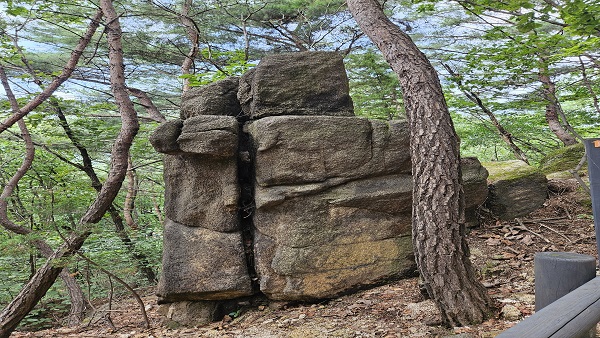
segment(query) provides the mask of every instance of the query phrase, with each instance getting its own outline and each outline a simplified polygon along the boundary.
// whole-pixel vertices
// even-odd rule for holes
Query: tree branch
[[[73,50],[71,56],[60,75],[53,80],[42,92],[24,106],[16,111],[8,118],[4,122],[0,122],[0,133],[11,127],[14,124],[36,108],[51,96],[57,88],[68,79],[75,69],[80,58],[83,53],[85,48],[88,44],[99,26],[102,15],[102,11],[98,9],[91,21],[86,32]]]

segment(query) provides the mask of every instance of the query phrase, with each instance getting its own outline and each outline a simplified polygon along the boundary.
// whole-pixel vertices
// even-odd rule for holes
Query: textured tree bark
[[[127,161],[133,140],[139,129],[139,124],[136,112],[133,104],[129,97],[125,83],[125,78],[121,37],[122,33],[117,14],[110,0],[101,0],[100,5],[105,18],[109,54],[109,69],[112,91],[117,105],[121,114],[122,126],[111,151],[111,164],[108,176],[101,189],[96,199],[82,218],[80,223],[95,223],[99,221],[110,206],[118,193],[125,177],[128,165]]]
[[[49,288],[53,285],[56,279],[63,270],[63,266],[60,262],[69,257],[82,246],[89,233],[85,233],[80,235],[73,235],[64,245],[52,254],[46,262],[25,285],[18,294],[4,309],[0,314],[0,338],[8,338],[20,322],[33,308],[46,293]]]
[[[469,253],[464,233],[464,201],[460,171],[459,142],[452,123],[436,72],[425,56],[416,46],[411,39],[386,17],[380,4],[375,0],[347,0],[348,6],[358,24],[380,50],[399,78],[403,93],[411,132],[411,151],[413,173],[413,242],[417,264],[426,289],[441,311],[444,321],[450,325],[464,325],[481,322],[491,313],[491,302],[484,287],[477,279],[468,257]]]

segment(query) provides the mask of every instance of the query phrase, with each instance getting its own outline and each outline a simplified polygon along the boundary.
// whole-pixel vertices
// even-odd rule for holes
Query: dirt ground
[[[480,278],[498,307],[494,317],[477,326],[448,328],[440,326],[439,314],[431,300],[424,300],[419,291],[417,278],[407,279],[317,304],[284,304],[249,306],[234,318],[226,316],[223,320],[203,327],[191,328],[169,328],[162,324],[153,289],[141,290],[151,328],[144,328],[144,321],[137,304],[132,297],[124,297],[113,302],[111,312],[97,312],[89,325],[73,328],[57,328],[34,332],[16,332],[10,337],[116,337],[123,338],[146,337],[439,337],[454,336],[464,338],[493,337],[534,312],[534,286],[533,261],[535,252],[554,251],[565,251],[596,255],[596,246],[592,214],[589,199],[584,193],[571,190],[576,184],[567,180],[551,184],[552,190],[550,198],[542,208],[525,217],[511,221],[488,221],[480,227],[471,230],[468,235],[473,263],[480,273]]]

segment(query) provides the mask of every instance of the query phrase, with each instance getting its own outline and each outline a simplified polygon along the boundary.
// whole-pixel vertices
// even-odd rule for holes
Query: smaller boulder
[[[186,119],[194,116],[205,115],[218,115],[235,116],[239,115],[241,111],[241,107],[237,97],[239,77],[230,77],[201,87],[194,87],[185,92],[182,96],[181,105],[181,119]]]
[[[226,315],[239,309],[238,301],[234,300],[224,300],[222,301],[186,301],[163,304],[159,305],[158,312],[162,317],[162,321],[164,325],[170,328],[175,328],[181,326],[191,327],[198,326],[203,326],[222,319]]]
[[[149,140],[152,145],[157,152],[169,154],[176,154],[181,152],[177,139],[181,133],[183,125],[183,121],[178,119],[165,122],[159,125],[159,126],[150,136]]]
[[[184,121],[181,133],[177,139],[177,143],[183,152],[215,157],[222,158],[231,158],[237,155],[238,139],[238,123],[235,117],[225,116],[195,116]]]
[[[541,207],[546,201],[548,194],[548,182],[546,176],[539,170],[520,160],[514,160],[510,161],[488,162],[482,164],[488,171],[489,194],[486,206],[492,213],[496,217],[500,219],[509,220],[526,215]]]

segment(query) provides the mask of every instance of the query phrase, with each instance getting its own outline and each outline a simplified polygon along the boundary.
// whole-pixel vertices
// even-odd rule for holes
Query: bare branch
[[[145,108],[148,113],[149,117],[153,120],[160,123],[166,122],[166,118],[163,116],[147,94],[147,93],[143,91],[136,88],[131,87],[127,87],[127,91],[132,95],[139,99],[141,105]]]
[[[73,50],[71,56],[60,75],[53,80],[44,90],[28,103],[24,106],[16,111],[8,118],[4,122],[0,122],[0,133],[11,127],[13,125],[19,120],[35,109],[53,94],[56,89],[69,78],[75,69],[78,62],[85,48],[88,44],[99,26],[102,15],[102,11],[99,9],[95,14],[90,23],[86,32]]]
[[[8,218],[8,201],[18,183],[25,175],[31,166],[35,156],[35,149],[32,140],[25,123],[22,118],[17,121],[22,137],[25,142],[26,153],[20,167],[5,185],[0,197],[0,223],[7,229],[18,234],[27,234],[32,231],[15,223]],[[17,100],[12,91],[5,71],[0,63],[0,79],[9,101],[13,112],[17,112],[19,109]]]

